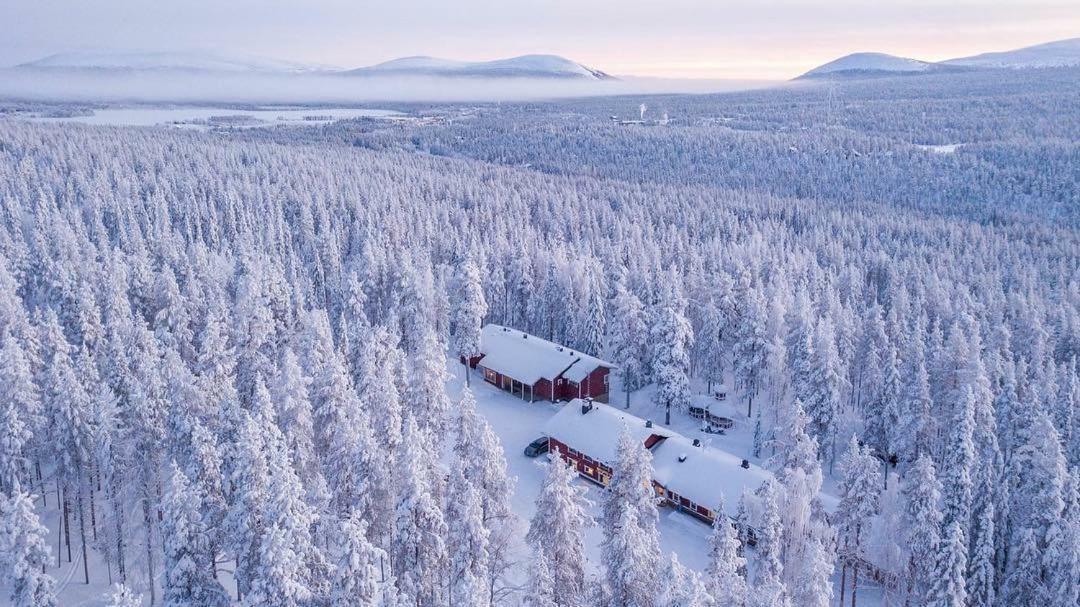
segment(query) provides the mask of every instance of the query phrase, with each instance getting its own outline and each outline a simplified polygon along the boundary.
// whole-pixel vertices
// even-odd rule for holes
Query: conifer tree
[[[678,274],[672,272],[670,278],[672,282],[665,286],[667,290],[655,313],[655,319],[650,330],[650,337],[652,341],[652,378],[658,386],[653,399],[657,405],[665,409],[666,424],[671,424],[671,409],[684,409],[689,406],[690,397],[689,374],[690,366],[689,351],[693,343],[692,327],[685,315],[686,303],[678,283]]]
[[[487,313],[487,305],[481,284],[479,271],[471,256],[466,256],[459,261],[456,267],[454,294],[451,298],[451,322],[453,329],[450,347],[453,354],[463,359],[465,365],[464,372],[468,386],[470,377],[468,366],[469,359],[480,354],[481,325]]]
[[[577,607],[585,602],[585,554],[584,539],[586,528],[592,523],[587,511],[588,505],[580,488],[573,486],[574,474],[572,468],[556,457],[549,463],[546,477],[536,501],[536,510],[526,537],[534,553],[544,550],[548,550],[554,602],[557,607]]]
[[[648,332],[645,310],[641,301],[620,282],[616,287],[616,292],[612,302],[613,318],[611,325],[611,349],[613,362],[618,365],[618,373],[626,394],[626,407],[629,407],[630,393],[644,386],[648,375],[646,364],[647,355],[646,348]]]
[[[6,580],[10,586],[10,598],[12,607],[56,607],[55,581],[43,572],[49,556],[49,550],[45,543],[46,528],[40,523],[33,506],[33,497],[23,491],[16,480],[11,496],[0,501],[0,563],[3,573],[2,579]]]
[[[704,573],[704,584],[716,607],[742,607],[746,604],[747,586],[743,573],[747,563],[740,553],[741,548],[737,533],[727,516],[722,503],[715,509],[716,515],[709,541],[709,563]]]

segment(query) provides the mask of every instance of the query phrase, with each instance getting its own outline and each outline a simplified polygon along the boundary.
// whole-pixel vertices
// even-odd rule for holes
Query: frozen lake
[[[188,106],[141,106],[137,107],[112,107],[94,110],[92,114],[76,116],[48,116],[42,115],[28,116],[32,121],[123,126],[145,126],[168,125],[190,128],[233,127],[260,127],[284,124],[298,124],[302,125],[323,124],[345,119],[365,117],[376,118],[390,118],[404,116],[400,112],[382,109],[356,108],[319,108],[287,106],[262,107],[255,109],[243,109],[223,107]]]

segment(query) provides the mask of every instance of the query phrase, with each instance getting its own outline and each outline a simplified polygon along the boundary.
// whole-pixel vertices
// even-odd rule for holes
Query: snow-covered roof
[[[587,413],[582,413],[582,406],[586,401],[574,399],[562,407],[562,409],[546,423],[544,428],[545,434],[601,462],[610,465],[616,461],[618,437],[622,427],[626,425],[634,437],[643,443],[653,434],[663,437],[670,436],[674,433],[665,428],[655,427],[647,427],[645,420],[605,404],[596,402],[592,402],[592,409]]]
[[[745,492],[753,493],[765,480],[773,477],[772,473],[753,464],[749,469],[741,468],[742,459],[725,451],[709,446],[694,446],[692,440],[681,435],[675,434],[653,448],[654,479],[670,490],[706,508],[715,509],[723,499],[727,515],[732,516],[736,515],[739,497]],[[679,461],[684,455],[686,460]]]
[[[579,382],[598,367],[614,368],[613,364],[598,358],[523,332],[490,323],[483,328],[481,338],[482,366],[530,385],[542,379],[552,380],[561,375],[572,381]]]

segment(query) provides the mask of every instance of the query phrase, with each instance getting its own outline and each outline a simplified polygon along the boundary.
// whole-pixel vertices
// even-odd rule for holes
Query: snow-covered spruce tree
[[[926,603],[927,607],[962,607],[967,604],[968,597],[965,584],[967,549],[965,537],[959,521],[953,521],[946,525],[936,561],[937,570],[932,581]],[[1008,605],[1023,605],[1024,603],[1010,603]]]
[[[630,393],[646,385],[648,370],[646,365],[648,334],[647,320],[644,306],[638,297],[629,291],[621,281],[616,287],[615,295],[611,305],[613,312],[611,327],[610,343],[613,362],[618,366],[618,372],[626,394],[626,407],[629,407]]]
[[[440,341],[434,327],[417,331],[416,343],[409,357],[409,381],[403,400],[407,412],[411,413],[421,429],[432,434],[433,439],[440,439],[445,432],[449,419],[451,404],[445,388],[445,384],[449,376],[446,369],[446,345]]]
[[[689,355],[694,339],[691,325],[685,314],[686,302],[681,290],[679,275],[672,270],[667,277],[670,281],[665,287],[665,293],[654,313],[653,324],[649,332],[652,344],[651,376],[657,387],[654,397],[655,404],[665,409],[665,424],[671,424],[671,409],[683,409],[689,406],[691,395],[689,380],[690,363]]]
[[[741,554],[741,546],[736,530],[727,516],[722,501],[715,510],[717,514],[709,540],[709,562],[703,576],[703,581],[715,607],[745,607],[747,598],[747,584],[744,575],[746,561]]]
[[[654,526],[652,538],[642,526],[637,511],[631,503],[620,500],[618,518],[612,528],[606,528],[603,549],[607,588],[613,606],[628,607],[647,607],[651,604],[658,580],[659,548]]]
[[[714,604],[705,587],[700,575],[684,566],[679,562],[676,554],[672,553],[664,571],[659,575],[661,591],[654,604],[657,607],[709,607]]]
[[[468,367],[469,359],[480,354],[480,345],[481,325],[487,313],[488,304],[485,299],[481,283],[479,270],[472,256],[464,256],[456,263],[453,293],[451,297],[451,322],[452,328],[450,348],[453,354],[463,359],[465,365],[464,372],[467,386],[471,378]]]
[[[508,477],[504,452],[498,437],[484,418],[476,413],[476,403],[471,391],[466,387],[458,404],[457,432],[454,447],[455,457],[462,461],[485,461],[485,466],[465,466],[463,472],[465,478],[479,493],[483,525],[489,533],[487,548],[488,554],[488,591],[496,602],[511,589],[512,585],[504,578],[513,568],[513,546],[521,523],[510,504],[515,479]]]
[[[535,552],[529,566],[528,580],[522,601],[524,607],[555,607],[559,604],[554,593],[554,581],[545,549],[540,549]]]
[[[0,342],[0,493],[11,496],[16,480],[27,480],[25,475],[29,470],[28,453],[34,430],[41,427],[39,394],[33,379],[29,362],[19,342],[9,333],[5,332]]]
[[[840,597],[845,595],[846,572],[849,567],[852,571],[851,591],[853,605],[857,594],[860,563],[866,559],[865,549],[870,520],[877,512],[878,497],[882,484],[878,461],[871,453],[871,447],[861,445],[853,434],[839,467],[841,479],[838,487],[840,500],[836,513],[836,524],[838,531],[839,551],[843,564]]]
[[[732,352],[735,380],[740,392],[747,401],[747,417],[753,417],[753,400],[760,390],[766,372],[768,339],[768,330],[767,323],[768,313],[766,303],[759,287],[750,283],[748,277],[739,276],[740,285],[736,294],[738,317]]]
[[[749,597],[748,604],[753,607],[789,607],[791,603],[790,595],[783,582],[784,571],[781,559],[783,526],[780,511],[780,489],[775,480],[767,479],[758,490],[762,511],[757,544],[758,560]]]
[[[655,527],[658,516],[656,505],[657,497],[652,484],[653,473],[652,462],[652,455],[640,441],[636,440],[625,423],[619,431],[616,449],[616,459],[611,478],[607,486],[607,495],[602,507],[600,525],[605,529],[612,529],[620,518],[623,504],[629,504],[635,511],[637,521],[644,527]]]
[[[331,607],[391,607],[394,603],[393,579],[385,573],[389,566],[388,555],[368,539],[368,524],[358,515],[354,514],[340,522],[338,533],[338,554],[329,603]]]
[[[573,484],[575,476],[572,468],[559,458],[555,458],[548,465],[547,474],[536,501],[536,510],[526,537],[534,555],[545,551],[548,557],[554,604],[558,607],[577,607],[583,604],[586,597],[585,582],[585,567],[586,559],[584,541],[586,528],[592,524],[583,490]]]
[[[293,467],[304,481],[306,498],[309,505],[317,509],[321,508],[329,501],[330,495],[315,448],[315,433],[313,427],[313,413],[309,395],[310,379],[305,375],[293,350],[287,347],[282,351],[276,376],[272,378],[269,388],[279,427],[286,438]]]
[[[467,479],[465,473],[472,459],[464,459],[459,456],[454,459],[447,487],[445,508],[448,532],[447,547],[449,558],[449,583],[448,596],[451,604],[463,607],[484,607],[492,603],[489,582],[491,578],[490,567],[490,531],[485,527],[479,488]]]
[[[130,588],[121,583],[116,583],[112,588],[104,597],[105,603],[105,607],[142,607],[142,602],[141,596],[135,595]]]
[[[235,576],[237,584],[237,593],[241,598],[250,589],[257,573],[258,551],[265,529],[263,512],[269,499],[268,492],[269,475],[259,426],[248,412],[242,410],[228,456],[232,463],[228,482],[229,488],[229,508],[224,521],[224,530],[231,548],[231,553],[236,561]]]
[[[848,387],[842,371],[842,362],[836,346],[834,325],[831,319],[826,316],[817,323],[814,335],[814,343],[811,355],[809,377],[810,387],[807,398],[803,403],[810,420],[809,431],[817,440],[823,453],[827,454],[831,461],[835,459],[839,412],[844,392]]]
[[[188,479],[174,461],[162,506],[163,512],[162,531],[164,554],[163,606],[168,607],[184,607],[195,604],[211,607],[228,605],[229,600],[224,590],[215,579],[215,566],[210,531],[203,523],[200,500]]]
[[[576,323],[574,345],[578,350],[595,355],[601,355],[604,350],[604,340],[607,333],[606,302],[607,289],[601,271],[594,267],[585,283],[584,308],[576,317],[580,322]]]
[[[1067,482],[1064,490],[1065,506],[1061,516],[1052,525],[1047,534],[1047,547],[1043,557],[1043,567],[1046,580],[1047,604],[1056,605],[1075,605],[1080,595],[1080,584],[1076,584],[1080,576],[1080,476],[1080,469],[1074,468]]]
[[[836,553],[831,535],[827,537],[814,536],[807,539],[803,561],[793,583],[788,586],[791,590],[792,604],[801,607],[827,607],[832,604],[834,594],[832,580],[835,567]]]
[[[904,493],[906,509],[906,526],[905,539],[910,555],[907,571],[907,583],[912,601],[916,604],[926,604],[930,597],[930,589],[938,574],[937,559],[939,552],[941,524],[942,515],[940,509],[941,490],[933,463],[928,454],[922,453],[909,471],[904,484]]]
[[[10,584],[10,598],[12,607],[55,607],[57,603],[54,591],[56,582],[43,572],[49,557],[49,550],[45,543],[46,528],[40,523],[34,508],[32,495],[23,492],[17,481],[12,487],[11,496],[0,501],[0,564],[3,574],[0,578]]]
[[[901,462],[912,462],[922,455],[930,453],[935,428],[932,413],[932,404],[929,385],[929,377],[926,367],[923,339],[910,339],[903,357],[904,381],[897,398],[900,415],[896,430],[896,443],[893,449]],[[923,325],[916,324],[917,329]]]
[[[971,473],[974,462],[974,445],[972,440],[974,408],[974,398],[971,388],[964,386],[959,393],[959,399],[955,402],[942,466],[943,508],[943,523],[947,529],[952,522],[957,522],[965,543],[963,566],[966,572],[967,562],[967,545],[971,515],[972,489]]]
[[[403,441],[407,448],[401,454],[397,463],[400,482],[395,500],[395,518],[390,552],[392,569],[395,573],[400,601],[419,607],[430,607],[442,604],[445,600],[445,582],[442,575],[447,571],[448,557],[446,541],[447,529],[438,489],[433,486],[433,458],[423,454],[430,440],[410,415],[405,419]]]

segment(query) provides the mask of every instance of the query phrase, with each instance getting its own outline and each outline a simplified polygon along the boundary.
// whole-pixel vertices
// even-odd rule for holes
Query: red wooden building
[[[604,486],[610,481],[617,454],[618,435],[624,426],[651,452],[654,473],[653,488],[663,503],[711,524],[717,516],[716,508],[723,501],[728,517],[736,515],[739,499],[743,495],[749,509],[751,537],[755,522],[760,514],[758,501],[754,493],[773,474],[756,466],[748,466],[741,458],[642,419],[608,405],[576,399],[562,408],[545,426],[551,455],[560,457],[575,467],[582,477]],[[822,499],[828,509],[835,507],[835,498],[823,494]]]
[[[480,370],[486,381],[529,401],[540,399],[554,401],[588,397],[606,403],[609,390],[609,374],[614,365],[601,359],[523,332],[498,325],[490,324],[483,328],[481,338],[481,355],[469,361],[471,367]]]

